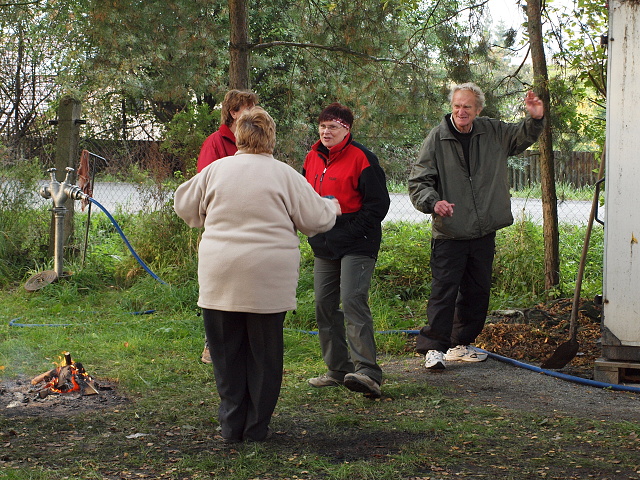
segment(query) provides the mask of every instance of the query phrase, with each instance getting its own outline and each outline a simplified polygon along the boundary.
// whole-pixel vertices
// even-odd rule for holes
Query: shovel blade
[[[541,368],[550,369],[561,369],[575,357],[579,349],[579,343],[573,339],[559,345],[552,355],[541,364]]]

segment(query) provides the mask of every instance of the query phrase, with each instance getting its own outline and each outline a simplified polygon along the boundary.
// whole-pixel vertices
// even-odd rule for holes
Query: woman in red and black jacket
[[[314,253],[314,281],[316,318],[323,358],[328,368],[326,373],[308,380],[312,386],[319,387],[344,385],[351,390],[361,392],[370,397],[379,397],[382,372],[377,363],[373,321],[368,303],[369,287],[381,241],[382,231],[381,224],[388,211],[390,200],[386,185],[385,175],[376,156],[362,145],[354,141],[351,134],[353,115],[349,108],[338,103],[333,103],[324,109],[318,117],[320,140],[313,145],[304,162],[303,175],[320,195],[338,199],[343,213],[331,231],[308,238]]]

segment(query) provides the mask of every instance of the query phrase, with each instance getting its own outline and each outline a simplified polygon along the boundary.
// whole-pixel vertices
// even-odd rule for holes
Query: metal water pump
[[[66,167],[67,174],[63,182],[58,182],[55,175],[56,169],[52,167],[46,171],[50,174],[50,181],[48,186],[43,186],[40,190],[40,195],[46,199],[53,198],[54,206],[53,210],[55,221],[55,236],[54,243],[55,247],[54,254],[54,270],[58,277],[62,277],[63,269],[64,227],[64,221],[67,210],[65,204],[68,199],[76,200],[87,199],[90,197],[83,192],[81,188],[70,183],[70,177],[75,170],[70,167]]]

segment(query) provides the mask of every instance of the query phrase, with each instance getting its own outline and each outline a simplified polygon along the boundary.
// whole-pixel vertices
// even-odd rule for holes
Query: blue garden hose
[[[127,246],[134,257],[143,268],[156,280],[160,283],[166,285],[167,283],[160,279],[145,263],[138,255],[133,248],[124,234],[117,222],[114,218],[106,209],[106,208],[93,198],[88,196],[88,200],[89,200],[103,211],[114,225],[117,231]]]
[[[483,352],[487,353],[489,357],[504,362],[539,373],[541,373],[561,379],[577,383],[591,386],[599,388],[640,393],[640,387],[627,386],[623,385],[606,383],[569,375],[563,373],[534,366],[490,352],[482,350]]]
[[[59,323],[61,324],[39,324],[23,323],[17,322],[23,317],[18,317],[11,320],[8,325],[16,327],[53,327],[74,326],[78,324],[71,324],[65,323],[66,324]],[[153,309],[148,310],[134,312],[130,312],[130,314],[135,315],[145,315],[154,313],[157,310]]]

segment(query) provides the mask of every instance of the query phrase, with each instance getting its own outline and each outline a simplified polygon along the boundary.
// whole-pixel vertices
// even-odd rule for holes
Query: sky
[[[488,6],[495,26],[498,24],[500,20],[508,27],[519,28],[524,20],[524,13],[521,7],[518,6],[518,0],[488,0]],[[556,8],[571,9],[573,8],[574,0],[553,0],[553,6]],[[525,5],[524,0],[521,4]]]
[[[494,25],[496,25],[502,21],[506,27],[511,27],[516,28],[520,27],[523,21],[523,17],[522,10],[517,5],[517,0],[489,0],[488,4],[491,15],[493,19]]]
[[[488,0],[488,6],[492,19],[492,24],[494,28],[501,24],[506,28],[513,28],[518,32],[516,44],[521,40],[525,27],[521,26],[525,20],[525,14],[522,8],[518,6],[518,0]],[[558,8],[560,7],[568,10],[573,8],[574,0],[553,0],[554,7]],[[515,55],[514,62],[520,61],[520,55]],[[543,29],[548,28],[547,22],[543,20]],[[523,54],[527,51],[525,49],[519,53]],[[552,45],[547,45],[546,48],[552,48]]]

